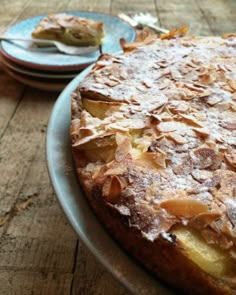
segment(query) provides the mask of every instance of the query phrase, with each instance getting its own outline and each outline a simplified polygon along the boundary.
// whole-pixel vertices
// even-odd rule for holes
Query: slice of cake
[[[46,17],[42,19],[32,33],[32,37],[41,39],[54,40],[70,45],[79,46],[90,46],[101,45],[103,41],[105,34],[103,23],[99,22],[89,19],[78,17],[74,15],[64,14],[51,14]]]

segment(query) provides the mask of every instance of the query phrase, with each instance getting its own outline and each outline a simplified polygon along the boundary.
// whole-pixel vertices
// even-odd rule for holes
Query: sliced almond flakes
[[[119,179],[119,177],[115,176],[108,176],[103,186],[102,190],[102,194],[105,199],[109,202],[114,204],[117,203],[121,195],[122,189],[122,185]]]
[[[228,82],[227,80],[228,84],[234,93],[235,91],[236,93],[236,81],[232,80],[228,80]]]
[[[181,114],[180,115],[180,116],[183,120],[184,121],[188,124],[199,127],[204,127],[204,126],[203,122],[198,121],[195,117],[191,115]]]
[[[224,128],[231,131],[234,130],[236,130],[236,120],[234,121],[230,121],[222,122],[220,125]]]
[[[157,129],[161,132],[165,133],[175,131],[176,129],[176,122],[162,122],[157,125]]]
[[[232,149],[228,149],[224,154],[225,158],[227,162],[232,168],[236,169],[236,151],[235,151]]]
[[[197,216],[199,214],[208,212],[208,206],[205,204],[199,201],[192,199],[169,199],[171,200],[167,200],[160,203],[160,207],[164,209],[170,214],[178,217],[182,217],[189,218]]]
[[[189,141],[186,140],[186,138],[179,134],[175,132],[171,132],[167,134],[166,133],[166,137],[169,139],[173,140],[176,144],[181,144],[179,145],[185,144]]]
[[[203,138],[205,138],[209,136],[210,135],[210,131],[205,128],[192,128],[192,130],[196,132],[197,135]]]
[[[130,156],[129,155],[131,147],[130,139],[129,138],[125,136],[120,133],[117,133],[116,136],[117,148],[115,154],[115,160],[118,162],[120,162],[126,158]]]
[[[210,148],[206,146],[202,146],[200,147],[199,147],[192,152],[190,154],[193,161],[193,163],[196,168],[203,169],[207,168],[214,164],[217,160],[217,155],[214,149]]]

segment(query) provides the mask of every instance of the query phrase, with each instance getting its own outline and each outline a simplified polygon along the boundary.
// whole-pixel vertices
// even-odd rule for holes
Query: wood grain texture
[[[33,17],[39,15],[46,15],[50,13],[56,13],[65,11],[67,7],[69,0],[59,0],[61,1],[56,0],[44,1],[31,0],[25,7],[24,11],[18,16],[17,21],[24,20],[26,15],[29,17]]]
[[[0,166],[0,171],[2,171],[0,181],[0,218],[11,210],[12,206],[18,197],[19,191],[25,180],[26,175],[29,168],[32,164],[40,141],[43,140],[44,132],[48,119],[52,105],[53,105],[56,97],[51,94],[45,94],[29,89],[25,94],[22,100],[8,126],[1,141],[1,148],[0,155],[1,159]]]
[[[236,1],[232,0],[220,1],[222,0],[214,0],[208,1],[200,0],[196,0],[196,2],[201,12],[208,23],[210,28],[214,35],[221,35],[226,33],[235,32],[236,30]]]
[[[21,294],[60,295],[124,295],[129,294],[100,264],[78,239],[65,217],[57,201],[48,177],[45,155],[45,141],[47,125],[50,114],[58,94],[37,90],[23,85],[6,75],[0,66],[0,235],[0,294],[15,295]],[[216,35],[228,32],[236,31],[236,2],[232,0],[148,0],[144,1],[134,0],[96,0],[92,1],[84,0],[53,0],[49,1],[27,0],[1,0],[0,21],[0,32],[15,22],[30,17],[55,12],[84,10],[116,14],[123,12],[127,13],[148,12],[159,17],[159,22],[162,26],[170,29],[188,24],[190,33],[200,35]]]
[[[79,0],[70,0],[68,4],[66,9],[70,11],[70,10],[81,11],[79,10],[86,11],[92,11],[108,13],[110,12],[111,1],[109,0],[92,0],[94,1],[83,0],[77,1]]]
[[[12,24],[17,20],[19,15],[23,12],[29,1],[30,0],[22,0],[18,1],[12,0],[1,0],[0,19],[0,32],[3,32],[6,28]]]
[[[140,1],[136,0],[122,1],[124,0],[119,0],[115,1],[112,1],[111,10],[113,14],[117,14],[123,12],[130,14],[144,12],[148,12],[155,16],[156,16],[156,9],[155,4],[153,0]]]
[[[1,95],[0,104],[0,137],[2,137],[8,126],[13,116],[16,111],[19,104],[22,98],[24,91],[24,86],[16,81],[13,80],[2,72],[0,72],[0,91]]]
[[[171,0],[169,1],[161,0],[156,2],[160,22],[162,26],[168,29],[178,28],[182,26],[187,25],[189,29],[189,34],[202,35],[202,36],[207,35],[212,35],[213,33],[207,21],[198,6],[195,0],[182,0],[184,1]]]
[[[68,273],[64,274],[58,273],[46,273],[26,271],[19,271],[9,270],[1,271],[0,269],[0,281],[1,295],[26,295],[30,294],[37,295],[47,295],[52,294],[59,295],[70,294],[71,283],[73,275]]]
[[[72,291],[72,295],[82,294],[87,295],[93,294],[100,295],[108,294],[117,295],[127,295],[131,294],[114,279],[112,275],[107,272],[102,265],[99,265],[98,261],[94,257],[84,246],[83,244],[80,244],[77,257],[76,264],[76,270],[74,274],[74,279]]]

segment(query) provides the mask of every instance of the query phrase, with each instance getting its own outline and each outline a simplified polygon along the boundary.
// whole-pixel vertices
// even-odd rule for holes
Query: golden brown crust
[[[235,287],[235,282],[228,281],[226,285],[224,280],[219,279],[215,279],[204,272],[193,263],[191,263],[184,253],[180,253],[180,249],[177,241],[174,235],[162,234],[154,241],[145,239],[138,228],[130,225],[125,207],[119,211],[109,203],[105,202],[101,192],[102,188],[98,186],[94,186],[85,174],[80,174],[80,182],[87,197],[100,220],[125,249],[137,259],[149,270],[165,282],[173,286],[183,294],[202,294],[231,295],[236,294]],[[78,167],[81,165],[81,156],[74,152],[74,160]],[[207,278],[209,284],[205,284]],[[202,286],[198,288],[192,286]]]
[[[235,77],[236,59],[235,51],[236,39],[207,38],[201,39],[186,37],[169,40],[166,35],[162,40],[148,37],[145,42],[125,46],[125,55],[113,57],[108,55],[102,56],[88,76],[81,82],[72,99],[72,118],[71,129],[73,152],[79,178],[86,194],[99,217],[123,246],[159,277],[186,293],[197,294],[236,294],[236,283],[232,276],[221,278],[217,278],[208,274],[191,261],[181,249],[181,244],[170,231],[176,225],[180,224],[190,227],[199,232],[206,243],[216,245],[235,259],[235,244],[236,180],[235,165],[236,153],[235,102],[236,96]],[[100,103],[105,115],[93,116],[89,111],[88,99]],[[117,104],[115,108],[102,104],[102,100]],[[192,286],[201,286],[200,290]]]

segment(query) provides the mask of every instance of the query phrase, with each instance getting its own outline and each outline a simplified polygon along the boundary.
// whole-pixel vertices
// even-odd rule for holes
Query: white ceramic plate
[[[71,116],[70,111],[70,100],[71,94],[77,86],[79,82],[87,75],[90,69],[88,68],[77,77],[67,86],[59,97],[53,109],[50,119],[47,134],[47,159],[48,169],[52,184],[58,199],[67,217],[80,238],[105,267],[125,286],[133,293],[139,295],[169,295],[174,294],[165,287],[147,272],[134,260],[123,251],[98,221],[81,190],[78,182],[73,164],[71,151],[69,131],[70,121]]]
[[[16,62],[25,65],[40,69],[55,70],[62,70],[81,69],[95,62],[100,55],[99,51],[79,56],[69,55],[56,52],[52,52],[47,50],[37,51],[31,51],[13,42],[3,41],[1,43],[1,51],[3,55]],[[67,12],[68,14],[72,14],[81,17],[88,18],[103,22],[105,30],[105,36],[102,48],[103,53],[115,54],[121,52],[120,39],[124,38],[128,43],[134,40],[136,36],[136,32],[134,28],[124,21],[117,17],[107,14],[92,12]],[[31,18],[15,24],[4,33],[7,35],[14,35],[27,37],[31,37],[31,33],[39,22],[46,15]]]

